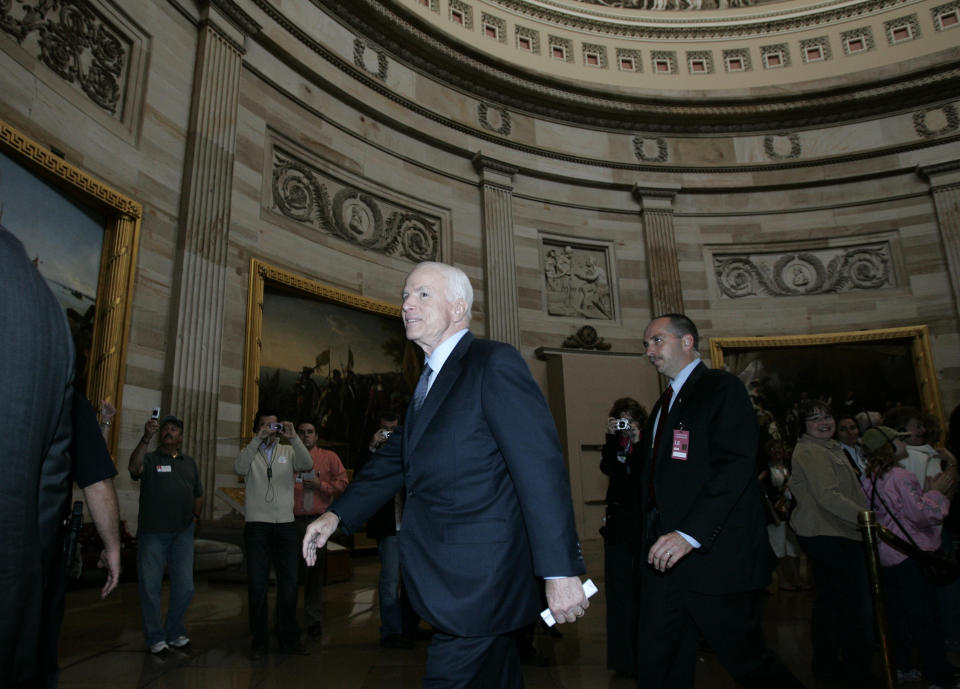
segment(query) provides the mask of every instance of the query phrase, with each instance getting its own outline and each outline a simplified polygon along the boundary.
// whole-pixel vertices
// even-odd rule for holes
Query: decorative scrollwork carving
[[[385,52],[372,43],[359,38],[354,38],[354,65],[375,76],[382,81],[386,81],[389,63]],[[375,70],[369,68],[365,62],[367,48],[375,53],[377,57],[377,69]]]
[[[773,160],[786,160],[798,158],[801,154],[801,143],[798,135],[794,133],[784,135],[767,135],[764,140],[764,150],[768,157]],[[782,153],[777,150],[777,141],[786,138],[790,147],[789,152]]]
[[[941,107],[925,109],[914,113],[912,118],[915,131],[919,136],[926,138],[947,134],[960,128],[960,115],[953,104],[947,104]],[[942,113],[944,124],[936,129],[931,128],[929,121],[935,113]]]
[[[563,348],[569,348],[606,351],[611,349],[611,344],[607,342],[602,338],[598,336],[596,329],[588,325],[584,325],[576,331],[576,333],[566,338],[563,343]]]
[[[273,168],[274,201],[284,215],[300,222],[310,222],[316,218],[322,218],[327,214],[321,206],[320,200],[326,191],[318,183],[309,168],[294,161],[284,161]]]
[[[420,262],[428,260],[435,260],[438,254],[438,234],[436,225],[421,215],[413,213],[396,213],[393,217],[392,230],[399,241],[402,253],[415,262]]]
[[[510,136],[512,125],[509,111],[504,108],[492,107],[482,102],[478,104],[478,118],[482,127],[488,130],[504,136]],[[491,109],[498,113],[501,125],[496,129],[489,121],[489,112]]]
[[[272,187],[274,203],[278,211],[286,217],[367,249],[394,256],[403,256],[414,262],[436,259],[439,253],[439,238],[438,223],[420,213],[401,207],[389,209],[389,217],[384,221],[384,208],[394,205],[352,186],[341,186],[330,201],[330,191],[310,166],[292,159],[276,156],[272,177]]]
[[[714,256],[714,269],[718,286],[723,296],[734,299],[755,296],[797,296],[883,288],[893,284],[892,264],[889,247],[886,243],[877,245],[776,254],[761,254],[742,256]]]
[[[121,39],[121,34],[110,27],[92,11],[88,3],[77,0],[42,0],[35,5],[28,5],[19,0],[4,0],[0,5],[0,29],[14,36],[21,45],[36,33],[39,59],[64,80],[76,84],[100,107],[116,116],[122,93],[122,75],[129,59],[129,51]],[[14,17],[14,4],[22,11],[20,20]]]
[[[664,137],[646,138],[638,136],[634,136],[632,141],[635,155],[639,160],[646,162],[654,162],[658,163],[667,162],[669,158],[668,145]],[[657,151],[655,155],[650,155],[647,151],[647,142],[654,142]]]

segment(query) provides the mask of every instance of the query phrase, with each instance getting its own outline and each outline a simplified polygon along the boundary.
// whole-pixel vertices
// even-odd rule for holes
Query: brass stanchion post
[[[862,539],[867,566],[868,576],[871,593],[876,628],[879,641],[885,684],[888,689],[895,689],[896,685],[889,639],[886,610],[881,579],[881,573],[878,550],[880,525],[875,521],[875,515],[873,511],[862,511],[858,513],[859,527],[862,533]]]

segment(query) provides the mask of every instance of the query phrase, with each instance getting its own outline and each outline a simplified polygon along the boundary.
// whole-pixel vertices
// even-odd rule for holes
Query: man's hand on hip
[[[574,576],[557,579],[547,579],[545,583],[548,606],[557,624],[572,623],[583,616],[584,612],[590,605],[579,577]]]
[[[308,566],[313,566],[316,562],[318,550],[323,547],[338,528],[340,520],[334,512],[326,512],[307,526],[302,545],[302,554]]]

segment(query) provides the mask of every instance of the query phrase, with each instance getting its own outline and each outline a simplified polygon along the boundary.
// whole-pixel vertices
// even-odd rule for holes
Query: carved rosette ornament
[[[880,245],[842,249],[839,254],[834,250],[740,256],[714,256],[714,266],[718,286],[723,296],[733,299],[754,296],[799,296],[885,288],[893,285],[889,246]]]
[[[414,262],[437,259],[439,251],[438,222],[415,211],[390,204],[362,190],[349,186],[344,186],[335,192],[331,201],[329,188],[309,166],[292,159],[277,157],[273,171],[273,197],[277,210],[288,218],[367,249],[393,256],[402,256]]]
[[[76,84],[100,107],[116,116],[122,94],[121,83],[130,53],[121,38],[122,34],[110,27],[92,11],[88,3],[77,0],[41,0],[34,4],[27,4],[19,0],[0,0],[0,29],[14,37],[21,45],[34,40],[39,51],[39,59],[64,80]]]

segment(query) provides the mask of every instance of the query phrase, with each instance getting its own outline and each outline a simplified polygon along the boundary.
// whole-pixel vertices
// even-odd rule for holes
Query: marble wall
[[[370,47],[311,2],[281,9],[254,0],[189,3],[137,0],[123,3],[124,28],[139,51],[124,88],[132,91],[122,118],[104,118],[81,89],[63,89],[62,78],[10,35],[0,32],[0,118],[144,206],[117,449],[123,468],[152,406],[187,414],[187,450],[202,456],[210,517],[228,511],[224,502],[212,497],[214,487],[237,485],[231,464],[252,421],[241,416],[250,260],[254,259],[355,294],[394,303],[414,259],[394,246],[344,236],[316,200],[309,218],[296,209],[305,196],[277,191],[278,161],[297,161],[299,171],[330,192],[331,209],[338,189],[357,189],[385,218],[405,212],[436,229],[436,258],[462,266],[475,286],[474,329],[480,335],[517,323],[518,344],[540,384],[547,386],[546,366],[533,355],[538,347],[555,347],[588,324],[618,353],[637,353],[654,304],[684,307],[706,337],[818,333],[922,324],[929,325],[943,408],[960,404],[960,328],[957,203],[954,163],[960,158],[954,103],[933,104],[929,112],[893,112],[868,120],[787,133],[753,133],[672,138],[588,128],[495,108],[479,113],[475,100]],[[491,254],[491,235],[511,226],[514,275]],[[135,522],[137,488],[122,471],[117,481],[125,518]],[[718,267],[734,258],[752,265],[723,284]],[[572,266],[565,283],[555,260],[569,245]],[[503,289],[514,283],[516,314],[504,313]],[[668,248],[650,244],[655,222]],[[189,295],[202,295],[206,306],[193,304]]]

